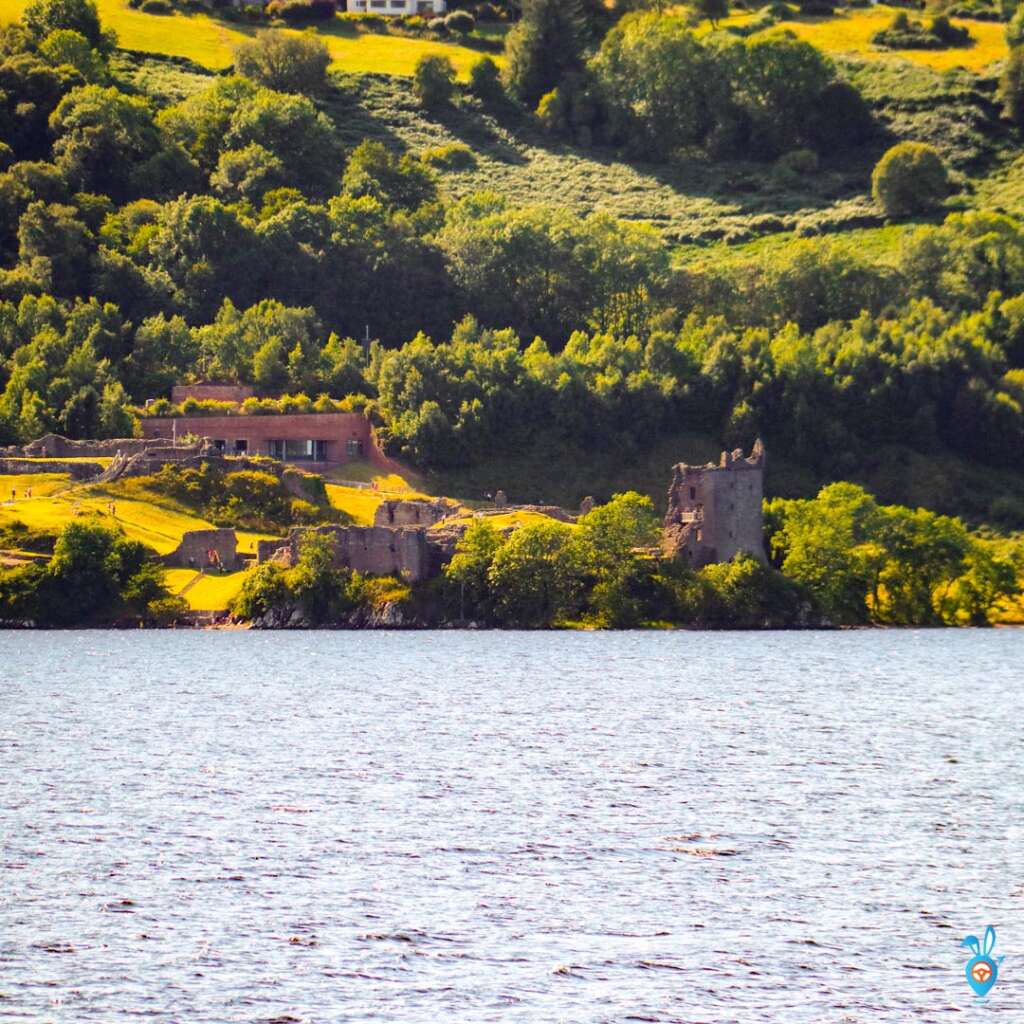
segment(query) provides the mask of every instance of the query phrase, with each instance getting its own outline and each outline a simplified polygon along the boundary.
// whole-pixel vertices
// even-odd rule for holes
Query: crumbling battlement
[[[325,535],[331,538],[334,551],[334,565],[340,568],[348,568],[369,575],[394,575],[413,583],[428,578],[431,563],[425,527],[343,526],[328,525],[312,528],[291,528],[287,543],[289,550],[288,563],[294,565],[298,560],[304,540],[311,535]]]
[[[663,525],[662,545],[666,556],[686,559],[697,568],[710,563],[728,561],[743,551],[764,561],[762,500],[765,453],[763,444],[758,438],[749,457],[744,457],[742,449],[722,453],[718,465],[711,463],[700,467],[679,463],[673,469],[673,477],[668,493],[668,507]]]

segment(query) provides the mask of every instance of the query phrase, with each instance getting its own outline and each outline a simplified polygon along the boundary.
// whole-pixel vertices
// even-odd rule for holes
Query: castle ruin
[[[668,509],[663,523],[662,548],[667,556],[686,560],[695,567],[728,561],[743,551],[765,562],[762,507],[765,452],[763,443],[757,439],[748,458],[741,449],[721,453],[719,464],[709,463],[703,466],[675,465],[668,495]]]

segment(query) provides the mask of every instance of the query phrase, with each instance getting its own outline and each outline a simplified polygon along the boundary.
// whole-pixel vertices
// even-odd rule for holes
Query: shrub
[[[778,183],[785,185],[795,184],[803,177],[817,172],[819,163],[817,154],[808,149],[796,149],[782,155],[775,163],[773,167],[773,176]]]
[[[933,36],[950,46],[966,46],[971,40],[971,35],[967,28],[954,26],[946,15],[938,15],[931,20],[930,31]]]
[[[890,148],[879,161],[872,174],[872,195],[888,217],[900,217],[924,212],[939,206],[949,191],[947,168],[937,150],[928,144],[904,142]]]
[[[171,402],[165,398],[159,398],[149,403],[144,410],[145,415],[157,417],[166,416],[170,415],[174,408]]]
[[[168,15],[173,13],[173,5],[167,0],[143,0],[141,7],[143,13],[158,15]]]
[[[542,96],[535,112],[538,120],[545,130],[551,134],[573,138],[573,98],[568,76],[565,83]]]
[[[330,504],[325,482],[321,475],[307,472],[294,466],[286,466],[282,474],[282,483],[290,493],[301,491],[305,499],[314,504],[326,506]]]
[[[335,12],[335,7],[331,0],[273,0],[266,8],[266,14],[272,18],[278,18],[290,24],[298,24],[318,20],[325,20],[334,16]]]
[[[485,102],[495,102],[505,98],[504,90],[501,82],[500,71],[494,60],[489,57],[482,57],[471,66],[469,88],[472,95]]]
[[[452,32],[462,35],[467,35],[472,32],[475,26],[475,20],[472,14],[464,10],[456,10],[445,17],[445,24],[447,29]]]
[[[315,401],[313,407],[314,412],[321,413],[325,413],[341,411],[337,402],[326,394],[320,394]]]
[[[77,70],[87,82],[100,82],[107,76],[107,66],[98,51],[92,48],[88,40],[80,33],[67,29],[57,29],[50,33],[40,44],[38,50],[39,56],[55,67],[69,65]]]
[[[476,159],[472,151],[462,143],[454,143],[448,145],[432,148],[424,151],[420,157],[423,162],[433,167],[445,170],[468,170],[476,166]]]
[[[280,398],[278,402],[278,410],[283,414],[303,414],[313,412],[313,402],[306,394],[302,393],[291,395],[285,395]]]
[[[315,525],[324,521],[325,517],[321,509],[306,500],[295,498],[290,502],[291,523],[303,525]]]
[[[1024,47],[1016,46],[1010,50],[1009,58],[1000,81],[1000,89],[999,96],[1003,104],[1003,115],[1018,126],[1024,125]]]
[[[414,91],[421,104],[428,109],[437,109],[450,104],[455,88],[455,72],[453,64],[447,56],[436,54],[425,54],[417,60],[414,72]]]
[[[378,14],[370,13],[349,13],[347,12],[340,15],[341,20],[347,23],[354,24],[359,28],[371,32],[384,31],[387,27],[387,19]]]
[[[874,133],[875,125],[870,109],[860,91],[847,81],[832,81],[819,95],[810,113],[807,126],[809,135],[820,150],[826,152],[854,147],[864,142]]]
[[[967,29],[954,26],[945,15],[936,16],[927,26],[918,21],[912,21],[904,11],[895,15],[887,27],[871,36],[871,42],[877,46],[892,49],[924,49],[935,50],[969,45],[973,39]]]
[[[362,576],[357,573],[353,573],[351,590],[359,599],[362,604],[376,611],[381,611],[386,605],[403,604],[409,602],[412,596],[412,591],[408,584],[392,576],[378,577]]]
[[[246,575],[242,588],[232,604],[231,613],[243,619],[254,619],[287,603],[290,595],[285,569],[281,566],[271,562],[258,566],[251,572]]]
[[[443,35],[447,34],[448,29],[445,17],[436,17],[431,19],[430,19],[427,26],[430,31]]]
[[[1020,5],[1016,10],[1009,22],[1008,22],[1004,31],[1005,38],[1008,46],[1012,49],[1024,43],[1024,5]]]
[[[316,36],[308,34],[297,36],[287,32],[269,31],[239,45],[234,52],[236,69],[238,73],[274,90],[293,93],[314,94],[323,89],[330,60],[330,54],[325,44]]]
[[[38,40],[44,39],[53,31],[63,29],[77,32],[86,38],[92,46],[106,53],[112,49],[110,37],[102,30],[95,0],[34,0],[24,10],[22,22],[27,30]]]
[[[185,599],[176,595],[156,599],[149,602],[146,609],[146,619],[159,627],[168,627],[185,618],[189,611],[189,607]]]
[[[240,470],[224,475],[215,518],[227,518],[237,523],[257,525],[264,524],[268,525],[287,522],[290,514],[290,500],[283,490],[279,480],[274,475],[255,470]]]

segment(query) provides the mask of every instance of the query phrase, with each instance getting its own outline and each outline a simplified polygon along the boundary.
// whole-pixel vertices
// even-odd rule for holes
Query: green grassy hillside
[[[582,148],[549,138],[531,119],[501,111],[497,115],[472,103],[429,117],[401,83],[386,76],[343,76],[326,105],[344,139],[353,146],[367,136],[413,154],[437,146],[462,143],[474,152],[475,167],[442,173],[443,189],[456,199],[480,190],[495,190],[516,203],[542,202],[556,195],[558,203],[583,214],[601,210],[623,219],[650,222],[675,244],[741,243],[754,238],[796,232],[817,234],[883,226],[884,220],[870,196],[870,170],[890,143],[903,138],[935,142],[971,184],[959,202],[973,206],[985,197],[989,175],[1002,181],[1015,154],[992,104],[993,79],[964,72],[945,74],[903,62],[852,62],[845,71],[864,92],[885,132],[870,144],[831,162],[825,161],[820,172],[798,183],[781,183],[771,164],[742,161],[714,162],[702,157],[665,164],[632,163],[613,151]],[[1020,210],[1017,194],[1003,187],[1006,203]]]
[[[476,50],[382,34],[354,33],[340,23],[326,35],[340,72],[323,104],[345,142],[353,147],[365,138],[378,139],[397,151],[417,152],[457,143],[473,150],[473,167],[441,171],[442,187],[454,199],[482,190],[494,190],[518,204],[538,202],[557,195],[559,203],[583,215],[600,209],[623,219],[650,222],[676,245],[740,244],[761,237],[842,232],[883,226],[884,221],[870,194],[870,173],[880,154],[895,141],[910,139],[937,144],[965,186],[952,205],[997,206],[1010,212],[1023,209],[1015,145],[994,103],[999,54],[980,68],[937,70],[922,58],[936,58],[936,52],[919,52],[920,62],[880,53],[835,53],[843,74],[862,91],[883,131],[869,144],[822,163],[820,171],[801,180],[782,181],[768,162],[712,161],[701,155],[664,165],[632,161],[611,150],[578,147],[550,137],[531,118],[507,108],[491,111],[470,100],[437,114],[425,112],[403,78],[424,48],[441,48],[463,72],[480,54]],[[118,76],[163,104],[210,86],[202,67],[188,68],[138,52],[119,57]],[[237,29],[197,16],[176,19],[193,29],[200,24],[226,48],[218,61],[201,49],[185,55],[210,68],[227,65]],[[159,44],[122,34],[122,44],[140,52]],[[882,16],[859,12],[834,19],[839,24]],[[974,22],[972,32],[1001,33],[999,25]],[[823,29],[821,20],[786,27]],[[167,53],[179,54],[184,44],[168,44]],[[166,24],[166,20],[129,11],[133,15]]]

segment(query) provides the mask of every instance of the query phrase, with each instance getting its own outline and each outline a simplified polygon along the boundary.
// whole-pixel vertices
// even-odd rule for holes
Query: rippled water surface
[[[0,1021],[334,1022],[561,1021],[809,1022],[1024,1021],[1024,631],[813,634],[219,633],[0,633]],[[965,981],[959,940],[996,925],[1003,972],[986,1005],[976,1006]]]

